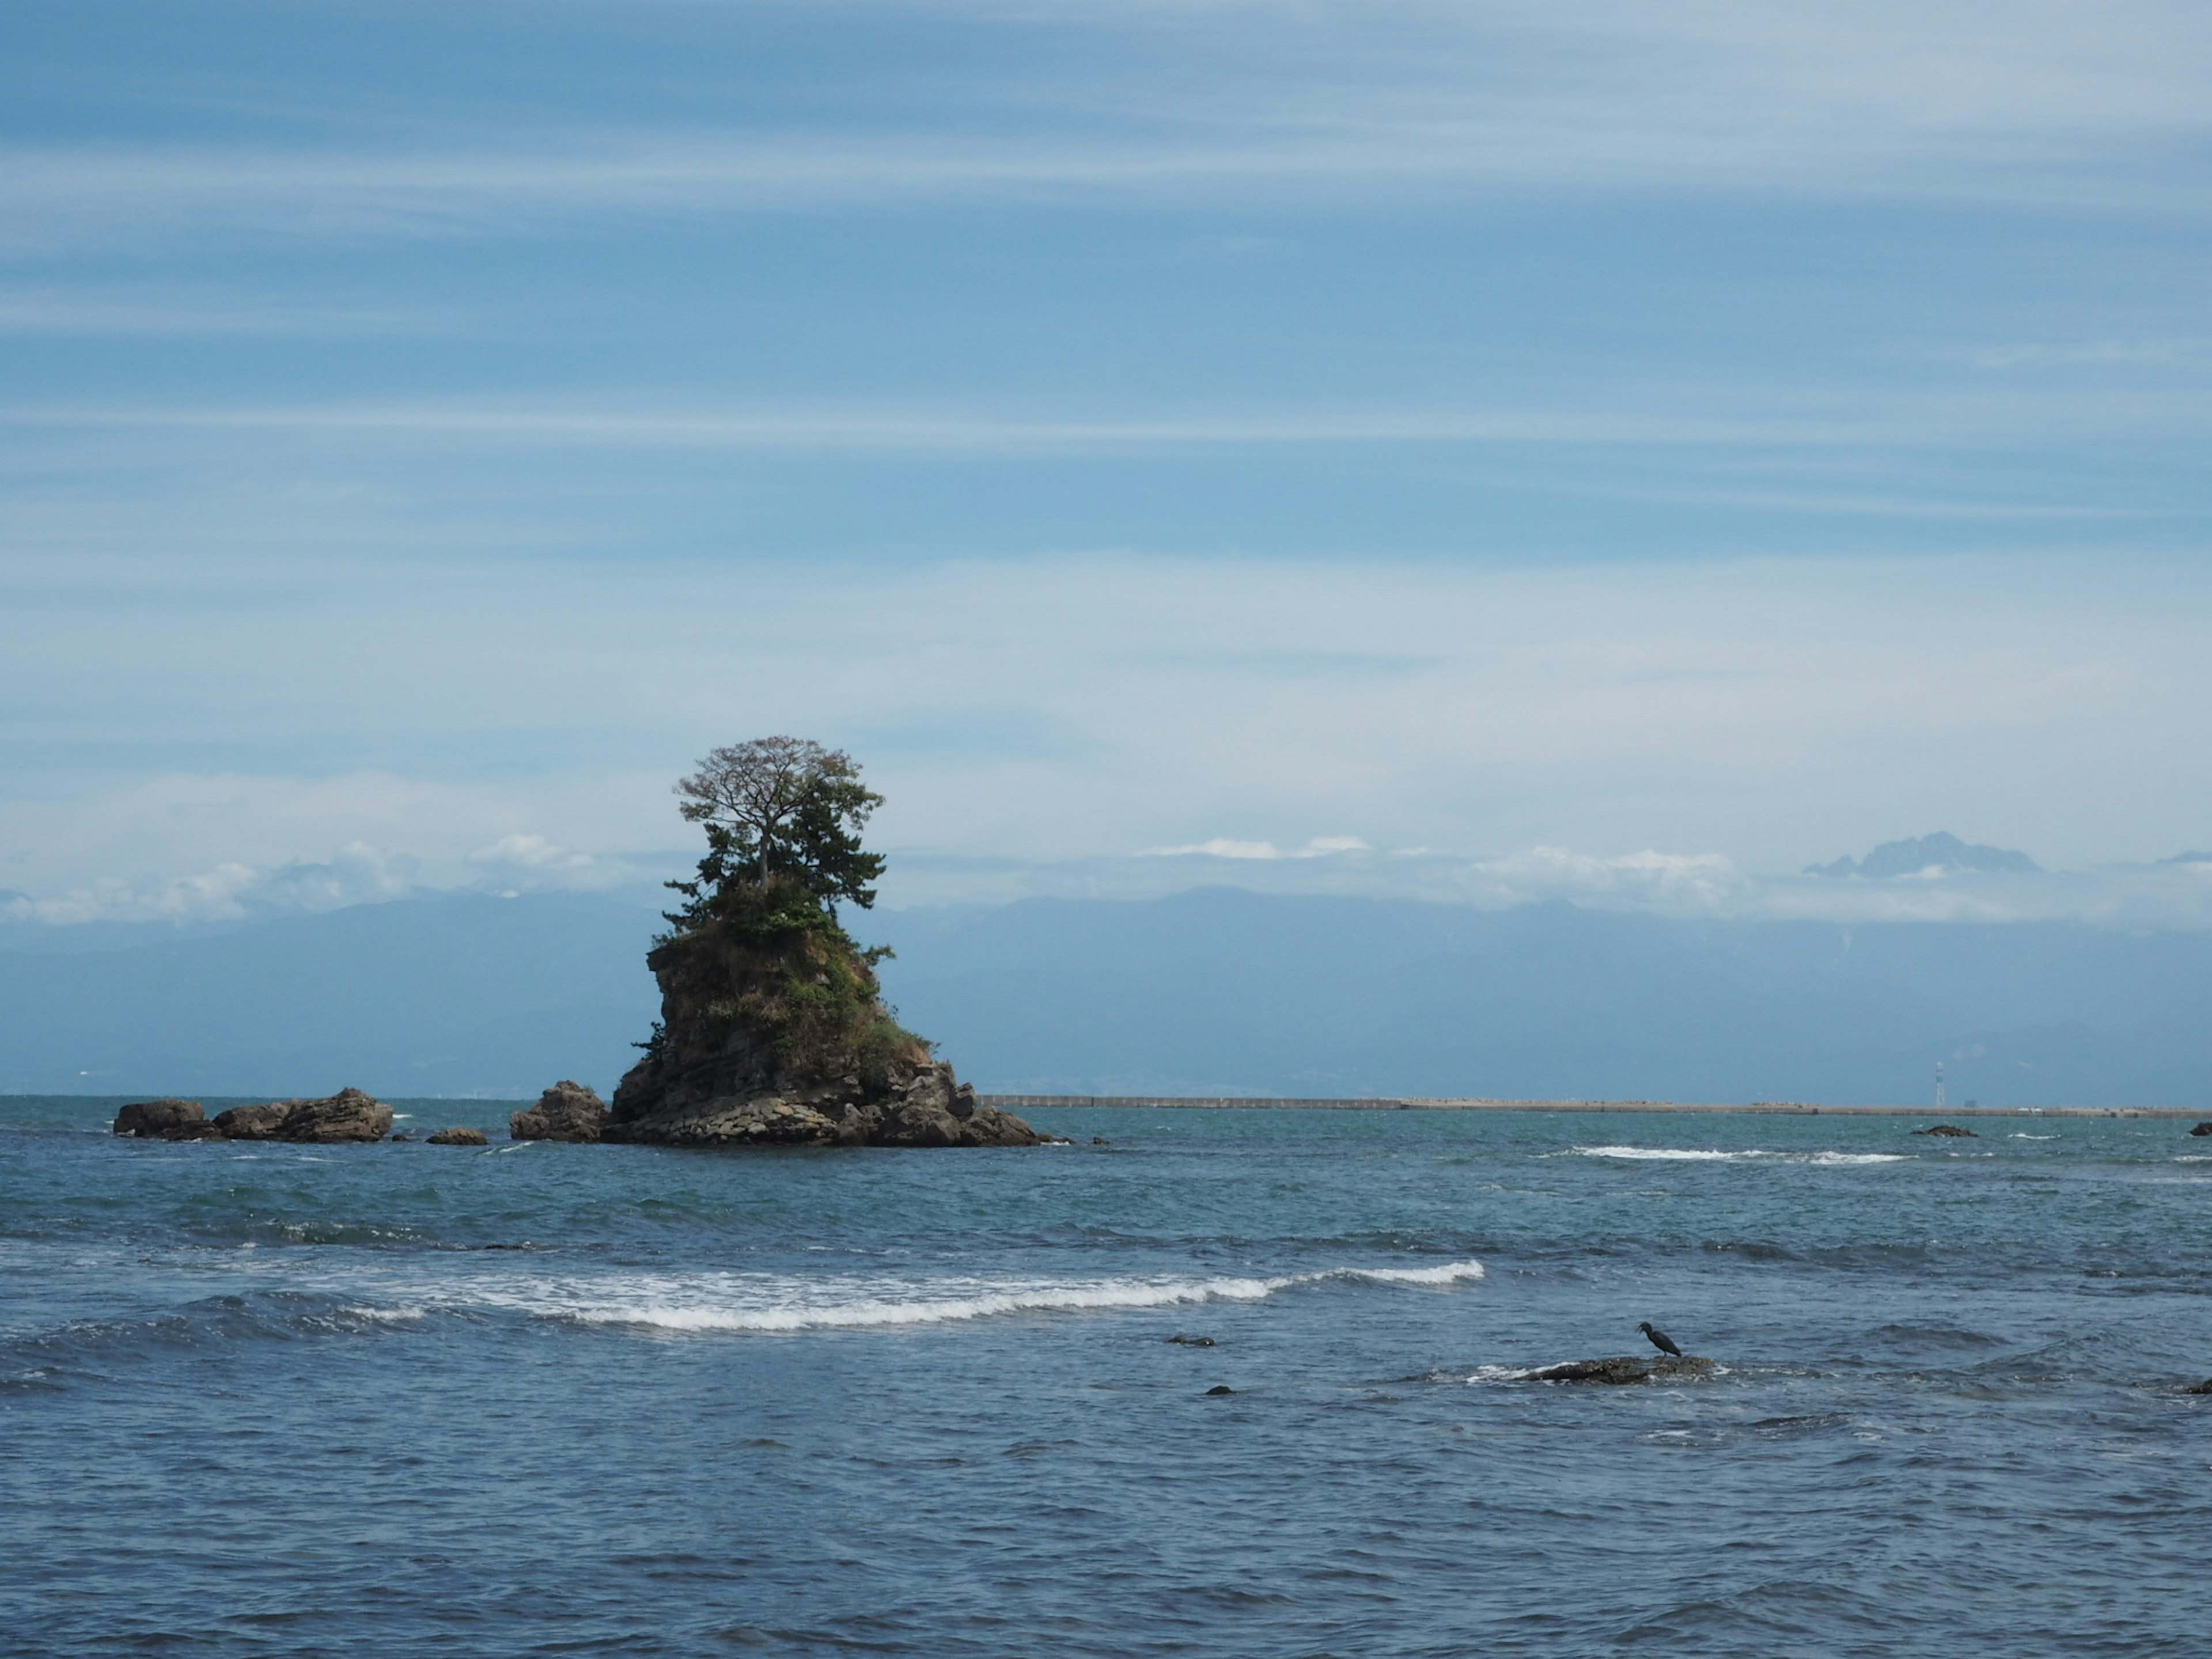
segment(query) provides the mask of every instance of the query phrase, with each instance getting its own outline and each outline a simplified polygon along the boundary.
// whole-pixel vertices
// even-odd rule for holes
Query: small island
[[[838,906],[872,907],[884,859],[863,848],[860,833],[882,798],[863,785],[851,757],[808,740],[775,736],[714,750],[676,786],[684,817],[703,826],[709,845],[693,879],[669,884],[684,899],[646,959],[661,989],[662,1015],[606,1109],[590,1091],[564,1082],[511,1121],[515,1138],[613,1141],[699,1147],[872,1146],[955,1147],[1035,1146],[1050,1140],[1018,1117],[982,1104],[922,1038],[900,1025],[883,1001],[874,968],[890,951],[861,947],[841,925]]]

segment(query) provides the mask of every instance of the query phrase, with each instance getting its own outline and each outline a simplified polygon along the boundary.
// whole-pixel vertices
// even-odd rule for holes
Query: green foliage
[[[858,767],[847,754],[808,740],[775,736],[714,750],[702,761],[699,770],[676,785],[684,817],[705,824],[710,845],[696,884],[672,884],[698,904],[702,890],[718,893],[737,883],[765,888],[781,880],[793,880],[831,913],[841,901],[872,907],[884,860],[864,849],[860,833],[882,798],[861,784]]]

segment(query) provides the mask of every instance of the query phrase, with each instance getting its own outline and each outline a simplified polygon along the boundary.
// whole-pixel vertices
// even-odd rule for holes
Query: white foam
[[[1833,1166],[1860,1165],[1910,1160],[1910,1154],[1850,1153],[1829,1151],[1799,1152],[1750,1149],[1736,1151],[1607,1146],[1571,1147],[1571,1151],[1580,1155],[1637,1161],[1747,1162],[1759,1161]]]
[[[2054,1140],[2061,1137],[2055,1134],[2042,1135],[2027,1133],[2023,1132],[2014,1132],[2009,1138],[2037,1141]]]
[[[478,1281],[429,1298],[454,1307],[489,1307],[584,1324],[630,1326],[685,1332],[791,1332],[819,1328],[866,1328],[939,1324],[1015,1313],[1138,1310],[1263,1299],[1281,1291],[1330,1280],[1356,1279],[1392,1285],[1442,1286],[1484,1278],[1480,1262],[1462,1261],[1417,1268],[1342,1267],[1278,1277],[1132,1277],[1085,1280],[886,1279],[737,1273],[539,1279],[511,1276]],[[410,1287],[410,1302],[384,1317],[410,1318],[420,1316],[419,1287]]]
[[[1382,1282],[1421,1285],[1443,1285],[1483,1279],[1487,1275],[1482,1263],[1471,1260],[1423,1268],[1352,1268],[1338,1270],[1343,1276],[1371,1279]]]

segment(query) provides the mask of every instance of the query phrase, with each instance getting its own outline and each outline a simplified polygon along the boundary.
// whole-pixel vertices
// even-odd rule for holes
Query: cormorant
[[[1671,1339],[1648,1322],[1639,1322],[1638,1328],[1656,1348],[1669,1355],[1679,1358],[1683,1357],[1682,1352]]]

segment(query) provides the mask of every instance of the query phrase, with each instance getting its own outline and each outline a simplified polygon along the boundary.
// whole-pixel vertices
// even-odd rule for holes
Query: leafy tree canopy
[[[863,849],[860,833],[883,798],[861,784],[858,766],[848,754],[811,741],[779,735],[716,749],[675,787],[684,818],[704,824],[710,846],[695,881],[669,884],[690,902],[669,920],[688,927],[759,903],[782,890],[833,922],[841,901],[870,908],[885,860]]]

